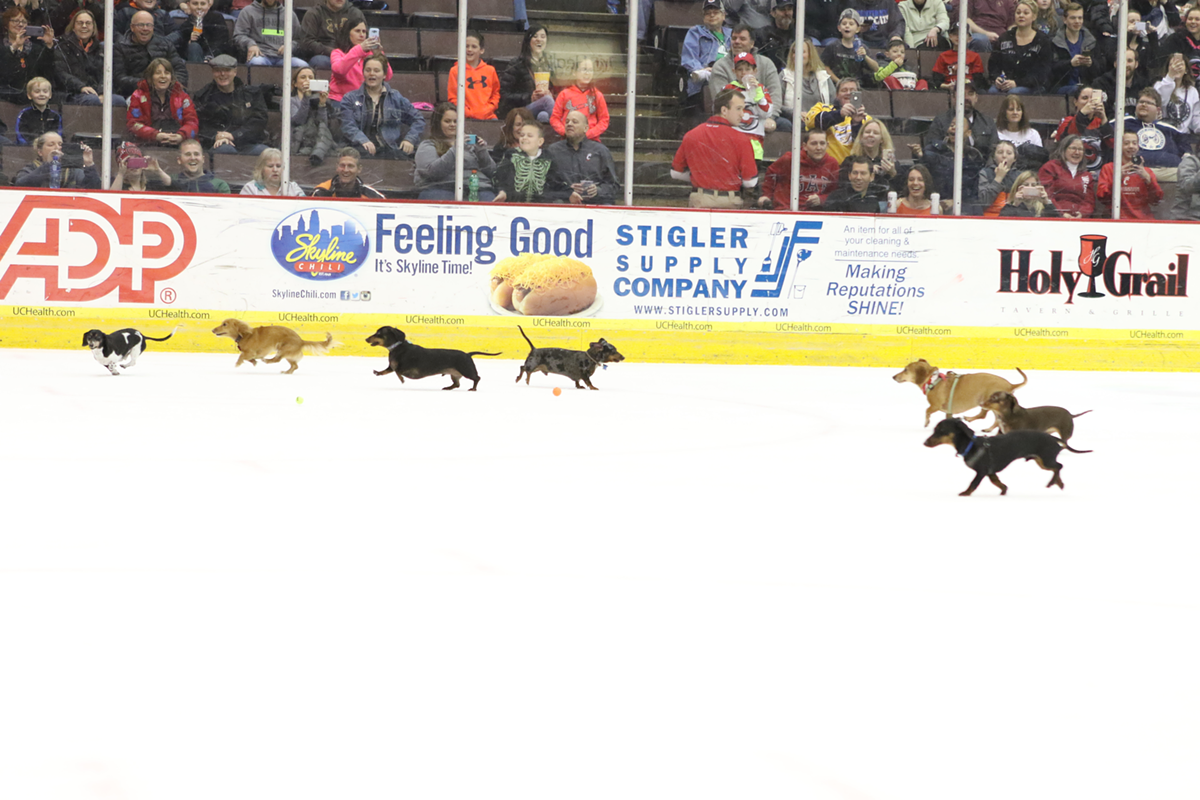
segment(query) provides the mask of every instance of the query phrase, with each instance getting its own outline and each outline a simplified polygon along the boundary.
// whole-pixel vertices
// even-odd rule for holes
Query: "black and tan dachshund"
[[[395,372],[402,382],[405,378],[418,379],[441,374],[450,376],[453,384],[443,388],[447,390],[459,388],[460,378],[464,377],[473,381],[473,385],[469,391],[476,391],[480,378],[472,358],[476,355],[497,356],[502,353],[471,352],[449,349],[426,349],[408,341],[403,331],[390,326],[383,326],[365,340],[369,345],[385,347],[388,351],[388,368],[382,371],[373,371],[378,377]]]
[[[939,422],[924,445],[931,448],[943,444],[951,445],[962,458],[965,464],[977,473],[969,486],[960,496],[970,496],[986,477],[1001,490],[1001,495],[1007,494],[1007,486],[998,478],[998,474],[1014,461],[1022,458],[1035,461],[1041,468],[1054,473],[1046,488],[1056,485],[1065,488],[1060,475],[1062,467],[1056,459],[1062,448],[1078,453],[1090,453],[1090,450],[1075,450],[1060,439],[1040,431],[1017,431],[990,437],[977,435],[962,419],[948,418]]]

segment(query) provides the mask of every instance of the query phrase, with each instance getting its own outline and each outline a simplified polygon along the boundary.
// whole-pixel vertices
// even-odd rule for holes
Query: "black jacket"
[[[1027,88],[1036,93],[1041,93],[1051,88],[1054,62],[1054,47],[1049,37],[1038,30],[1031,42],[1023,48],[1016,43],[1016,29],[1008,29],[993,45],[993,50],[988,63],[989,81],[993,82],[1003,74],[1007,79],[1015,82],[1017,86]]]
[[[60,38],[54,50],[55,60],[55,85],[59,91],[69,95],[79,95],[84,87],[91,87],[100,95],[103,91],[103,43],[93,38],[91,48],[86,51],[72,33]]]
[[[267,136],[266,129],[268,117],[268,110],[266,102],[258,87],[247,86],[235,76],[233,96],[227,104],[217,102],[220,90],[215,83],[208,84],[195,94],[194,102],[200,123],[198,138],[205,148],[211,148],[217,132],[227,131],[233,134],[236,146],[266,143]]]
[[[0,92],[19,103],[25,103],[25,85],[32,77],[43,77],[54,83],[54,54],[44,46],[41,40],[27,38],[23,52],[14,53],[6,44],[0,43]]]
[[[197,42],[207,57],[214,57],[225,54],[240,59],[240,50],[234,43],[226,25],[225,19],[220,13],[210,9],[203,19],[203,30]],[[172,39],[176,42],[178,55],[186,60],[194,22],[193,17],[172,20],[176,23]]]
[[[114,43],[113,52],[113,92],[128,98],[136,89],[138,84],[143,78],[144,71],[154,58],[164,58],[171,62],[175,79],[183,86],[187,88],[188,74],[186,63],[178,54],[173,44],[168,38],[155,34],[147,44],[138,44],[127,34]]]
[[[497,113],[498,118],[504,119],[508,111],[514,108],[527,106],[531,101],[531,97],[536,88],[533,74],[527,62],[520,57],[512,61],[500,76],[501,88],[501,98]]]
[[[823,208],[827,211],[869,214],[881,214],[881,203],[886,203],[886,195],[878,194],[876,185],[871,184],[865,193],[858,193],[850,186],[843,186],[833,191],[825,201]]]

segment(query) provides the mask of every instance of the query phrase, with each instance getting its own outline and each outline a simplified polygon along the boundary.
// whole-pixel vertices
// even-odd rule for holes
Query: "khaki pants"
[[[696,189],[689,195],[689,208],[744,208],[744,201],[740,192],[728,191],[719,191],[703,189]]]

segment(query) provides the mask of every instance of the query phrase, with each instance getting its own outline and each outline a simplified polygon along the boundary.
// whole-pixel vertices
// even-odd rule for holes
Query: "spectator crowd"
[[[1120,151],[1122,217],[1200,219],[1200,92],[1200,0],[1131,0],[1127,31],[1118,31],[1117,0],[966,0],[967,28],[957,30],[958,10],[943,0],[806,0],[801,69],[797,69],[794,0],[703,0],[677,54],[685,112],[670,175],[691,185],[690,206],[789,208],[792,164],[799,157],[801,207],[812,210],[937,215],[953,204],[955,163],[963,163],[963,212],[992,216],[1108,216],[1118,183],[1112,156]],[[62,106],[103,103],[103,38],[113,36],[112,103],[126,113],[125,142],[115,153],[113,189],[230,192],[229,180],[208,170],[212,154],[256,156],[254,175],[240,187],[244,194],[300,194],[299,185],[281,182],[280,133],[269,122],[273,108],[291,122],[291,156],[330,170],[314,191],[337,196],[382,196],[362,179],[365,161],[409,161],[412,193],[425,200],[465,199],[482,202],[615,203],[622,191],[606,139],[611,118],[592,58],[577,56],[557,75],[546,26],[528,26],[518,56],[503,64],[488,63],[485,33],[468,32],[463,80],[465,120],[457,118],[458,64],[450,71],[441,103],[414,102],[396,87],[388,52],[356,1],[326,0],[292,18],[292,85],[282,92],[269,82],[249,83],[246,70],[282,66],[287,22],[281,0],[170,0],[119,0],[109,33],[96,0],[5,0],[0,99],[20,107],[13,130],[0,130],[9,146],[30,148],[12,183],[28,187],[97,187],[100,175],[92,150],[64,130]],[[871,91],[944,93],[954,85],[960,34],[968,44],[965,131],[960,152],[950,105],[920,131],[912,120],[870,115],[863,94]],[[499,142],[465,135],[463,185],[454,186],[459,126],[496,119]],[[1065,96],[1072,110],[1054,125],[1030,117],[1030,97]],[[1126,63],[1125,108],[1115,109],[1117,58]],[[189,64],[208,64],[207,83],[189,87]],[[795,154],[777,144],[799,126],[803,144]],[[1165,185],[1174,184],[1174,209],[1159,209]],[[1125,136],[1115,142],[1115,115],[1124,117]]]

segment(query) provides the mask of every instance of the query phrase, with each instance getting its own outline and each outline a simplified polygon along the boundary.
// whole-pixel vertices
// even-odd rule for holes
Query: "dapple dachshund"
[[[591,342],[587,351],[580,351],[561,348],[537,348],[518,324],[518,329],[530,346],[530,352],[525,362],[520,369],[516,382],[524,376],[528,386],[530,378],[534,372],[550,373],[562,375],[574,380],[576,388],[582,388],[580,381],[586,383],[589,389],[596,390],[590,379],[597,367],[610,362],[622,362],[624,358],[615,347],[602,338],[597,342]]]

